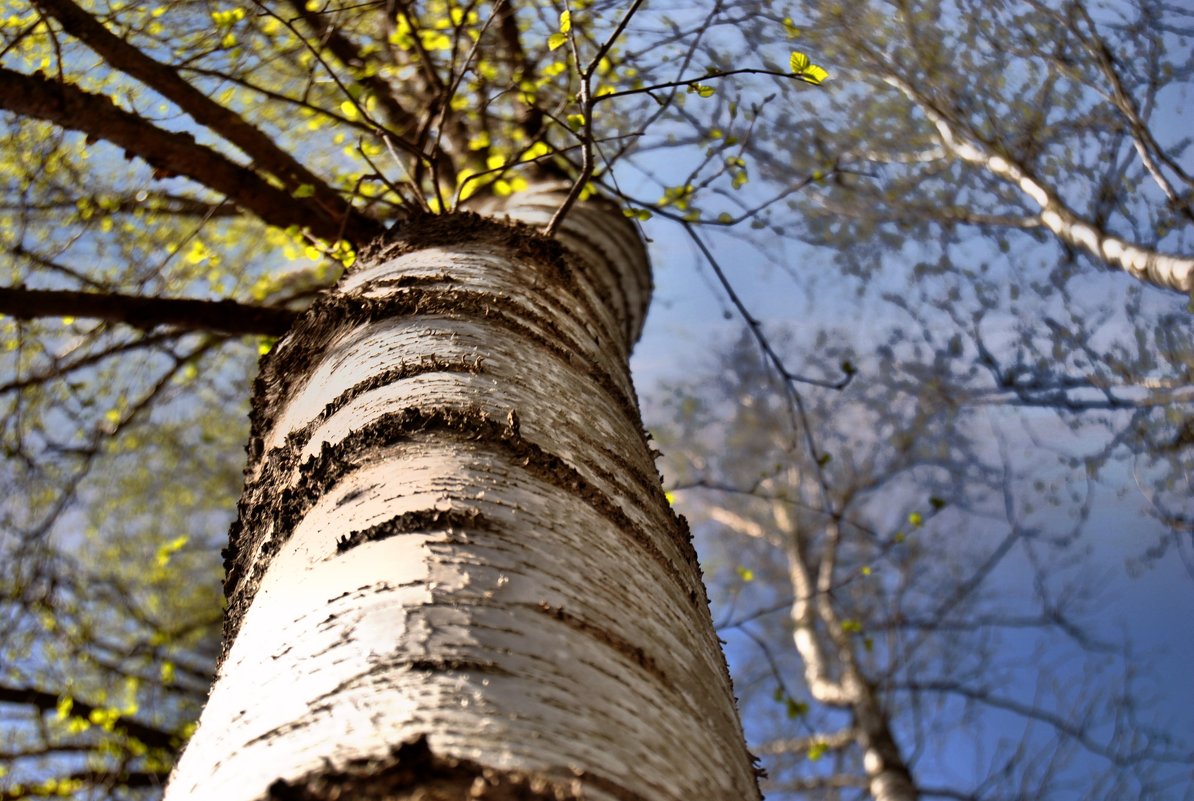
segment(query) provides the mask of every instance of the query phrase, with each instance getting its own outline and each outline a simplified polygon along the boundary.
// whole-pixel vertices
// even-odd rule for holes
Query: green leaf
[[[908,516],[908,523],[917,528],[923,524],[923,516],[917,512],[911,512]]]
[[[743,582],[750,582],[754,580],[755,576],[754,571],[743,566],[739,566],[736,571]]]
[[[805,71],[797,76],[802,80],[815,85],[819,85],[829,77],[828,72],[823,68],[817,65],[810,65]]]
[[[315,194],[314,186],[311,184],[300,184],[292,193],[292,197],[299,199],[309,197]]]
[[[856,619],[847,619],[842,622],[841,627],[842,631],[846,633],[858,633],[862,631],[862,622]]]
[[[548,41],[549,49],[553,51],[556,50],[565,44],[568,40],[567,35],[562,33],[556,33],[549,36]]]
[[[810,761],[817,761],[827,752],[827,745],[822,742],[815,742],[808,748],[808,757]]]
[[[564,10],[559,17],[559,29],[560,33],[566,34],[570,32],[572,26],[571,21],[571,14],[570,10]]]
[[[797,701],[789,697],[786,700],[786,714],[789,719],[795,719],[803,716],[809,712],[809,704]]]
[[[798,51],[792,51],[789,61],[790,71],[794,76],[804,81],[815,85],[821,83],[829,77],[828,71],[818,65],[813,64],[807,55]]]
[[[710,86],[697,83],[688,84],[687,91],[689,93],[697,93],[700,97],[705,98],[712,96],[715,92],[714,88]]]

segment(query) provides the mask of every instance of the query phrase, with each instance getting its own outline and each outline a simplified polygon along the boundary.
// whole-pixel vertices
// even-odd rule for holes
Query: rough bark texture
[[[628,374],[628,355],[649,301],[650,278],[640,238],[615,207],[590,202],[574,209],[556,242],[527,227],[466,215],[416,221],[313,307],[265,361],[257,388],[246,487],[227,555],[229,608],[224,658],[206,710],[168,788],[167,799],[657,799],[735,801],[760,798],[688,533],[663,496]],[[545,189],[520,196],[510,215],[540,225],[561,201],[562,193]]]

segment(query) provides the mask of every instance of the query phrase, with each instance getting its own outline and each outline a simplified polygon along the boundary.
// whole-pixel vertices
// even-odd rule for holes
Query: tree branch
[[[289,309],[248,305],[229,300],[218,301],[145,297],[121,294],[27,289],[20,287],[0,287],[0,313],[21,319],[72,316],[106,320],[148,330],[160,325],[167,325],[182,329],[240,335],[262,335],[279,336],[288,330],[298,313]]]
[[[127,717],[121,716],[114,722],[114,728],[148,746],[173,751],[178,748],[180,738],[176,735],[152,725]],[[0,685],[0,703],[14,704],[32,706],[43,712],[57,709],[60,699],[58,695],[35,688],[6,685]],[[92,712],[102,711],[100,707],[72,697],[71,716],[88,719]]]
[[[176,104],[192,118],[242,150],[258,166],[271,174],[292,191],[309,184],[313,191],[313,200],[331,217],[341,221],[355,212],[338,192],[277,146],[273,140],[233,111],[217,103],[183,79],[170,66],[152,58],[114,34],[92,16],[70,0],[34,0],[35,4],[59,22],[65,31],[86,44],[112,66],[139,80]]]
[[[289,5],[318,38],[319,44],[324,47],[340,62],[353,71],[353,78],[374,97],[385,113],[387,122],[395,128],[403,141],[409,143],[408,136],[418,131],[421,120],[403,107],[395,97],[393,87],[378,74],[369,74],[363,71],[367,61],[355,43],[336,29],[328,11],[308,9],[306,2],[290,0]]]
[[[39,73],[28,75],[0,67],[0,109],[39,119],[107,141],[125,149],[127,156],[138,156],[165,176],[182,175],[223,194],[267,223],[284,228],[295,225],[307,228],[313,235],[332,242],[345,238],[359,247],[384,234],[383,225],[355,213],[346,219],[329,214],[322,208],[295,199],[290,192],[273,186],[250,168],[237,164],[218,152],[198,143],[190,133],[169,131],[158,128],[136,114],[121,109],[108,97],[87,92],[72,84],[52,80]]]
[[[943,145],[958,158],[983,169],[1002,180],[1017,187],[1040,208],[1039,217],[1041,223],[1067,245],[1081,250],[1110,266],[1123,270],[1138,279],[1160,287],[1188,293],[1194,292],[1194,258],[1167,254],[1134,245],[1108,233],[1071,210],[1057,195],[1033,177],[1025,167],[996,152],[987,144],[961,130],[911,84],[900,76],[889,74],[881,78],[920,107],[937,130]]]

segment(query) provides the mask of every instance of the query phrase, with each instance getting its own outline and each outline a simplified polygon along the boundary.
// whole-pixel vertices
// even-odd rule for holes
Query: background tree
[[[1179,797],[1190,768],[1189,742],[1157,718],[1132,661],[1131,636],[1099,628],[1098,582],[1105,581],[1084,553],[1083,536],[1096,487],[1089,477],[1074,498],[1051,498],[1048,463],[1026,470],[1016,456],[1018,433],[1004,407],[952,401],[942,390],[942,365],[862,359],[859,370],[875,377],[845,393],[811,392],[804,407],[817,432],[821,458],[815,461],[791,431],[790,418],[755,342],[744,336],[709,374],[677,387],[658,414],[661,445],[674,456],[672,493],[698,526],[722,636],[743,653],[736,681],[759,750],[769,766],[768,797],[982,798]],[[817,360],[857,359],[830,343]],[[941,779],[950,764],[968,766],[950,781]],[[844,331],[821,332],[829,343],[848,338]],[[1079,514],[1066,521],[1054,508]],[[785,353],[792,343],[774,342]]]
[[[1189,236],[1188,151],[1177,117],[1190,63],[1182,13],[1152,4],[914,3],[824,4],[784,17],[781,8],[751,24],[750,42],[796,40],[834,67],[833,103],[780,124],[769,118],[750,128],[746,160],[768,166],[750,173],[787,204],[754,214],[754,224],[790,239],[770,239],[757,253],[810,288],[779,305],[757,297],[738,309],[761,344],[775,384],[750,373],[742,346],[726,355],[723,402],[709,402],[711,379],[696,382],[658,421],[686,421],[664,444],[691,456],[677,479],[684,508],[753,543],[710,541],[733,612],[718,618],[734,633],[747,624],[759,702],[775,719],[771,788],[798,792],[951,797],[1164,797],[1189,780],[1189,746],[1154,731],[1146,747],[1129,730],[1088,712],[1094,706],[1140,724],[1137,695],[1111,687],[1140,670],[1136,659],[1109,656],[1083,625],[1083,576],[1069,574],[1101,521],[1089,519],[1092,501],[1111,486],[1163,524],[1123,533],[1129,568],[1135,574],[1169,556],[1190,565],[1189,490],[1190,336],[1183,300],[1140,289],[1100,271],[1129,269],[1112,239],[1129,237],[1145,262],[1184,275]],[[959,746],[949,711],[950,698],[961,699],[972,726],[987,703],[1029,718],[1022,731],[1041,734],[1041,714],[1061,737],[1022,740],[955,785],[940,784],[932,757]],[[1119,678],[1082,687],[1095,702],[1050,687],[1044,656],[1066,650],[1055,641],[1015,669],[999,664],[1027,647],[1032,620],[1071,636],[1075,663],[1117,667]],[[805,375],[832,376],[838,359],[865,378],[834,399],[783,381],[797,363]],[[900,751],[863,760],[878,739],[861,676],[869,681]],[[923,551],[893,545],[932,517],[949,529]],[[801,350],[775,348],[776,317],[801,319]],[[1010,575],[1035,575],[1025,594],[981,596]],[[908,643],[935,642],[939,665],[891,654]],[[811,179],[789,198],[777,179],[791,163]],[[964,732],[985,741],[1010,736],[1005,722]],[[991,690],[994,676],[1027,694],[1016,702]],[[849,278],[810,267],[830,251]],[[982,545],[953,552],[958,531],[981,537]],[[750,203],[728,194],[710,202],[731,204],[728,221]],[[724,246],[705,253],[737,265],[742,255]],[[735,419],[729,433],[712,435],[714,419]],[[1108,759],[1100,764],[1073,755],[1085,749]],[[713,263],[713,279],[723,283],[730,268]],[[840,328],[842,313],[858,319],[857,327]],[[927,744],[944,726],[952,737]],[[912,587],[932,587],[923,600]]]

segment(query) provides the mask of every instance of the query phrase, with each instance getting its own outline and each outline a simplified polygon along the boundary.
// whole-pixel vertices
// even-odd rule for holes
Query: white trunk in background
[[[869,790],[874,801],[917,801],[919,794],[908,764],[890,727],[891,712],[885,710],[873,686],[867,679],[855,653],[855,643],[843,632],[842,623],[833,605],[833,587],[842,577],[834,575],[841,535],[837,523],[829,522],[822,545],[814,550],[791,513],[787,501],[774,501],[771,505],[773,527],[769,527],[726,508],[714,506],[708,512],[711,519],[744,536],[766,541],[787,556],[793,600],[790,610],[794,643],[803,665],[805,683],[810,695],[823,705],[848,711],[852,719],[848,728],[823,737],[815,735],[791,744],[795,750],[807,750],[813,744],[840,750],[853,745],[861,750]]]
[[[588,202],[572,210],[555,244],[531,231],[469,215],[418,220],[318,303],[266,359],[258,384],[246,487],[228,555],[229,608],[224,657],[200,725],[171,778],[166,799],[544,799],[737,801],[760,798],[688,533],[665,501],[628,376],[628,355],[649,301],[650,275],[642,242],[615,206]],[[505,212],[535,225],[545,222],[564,195],[546,188],[519,196]]]

